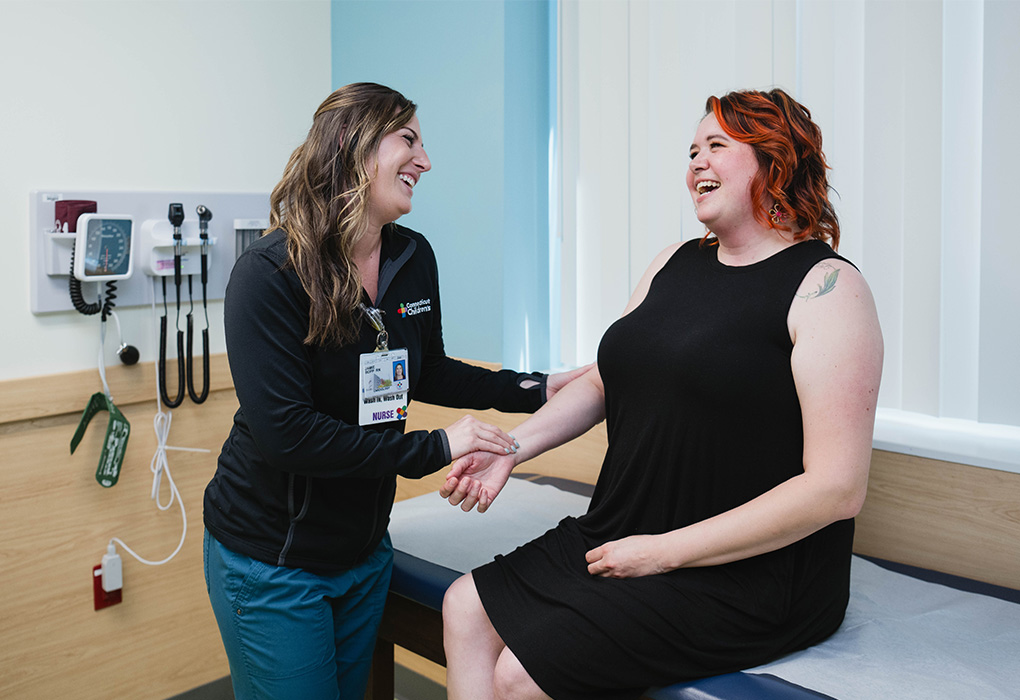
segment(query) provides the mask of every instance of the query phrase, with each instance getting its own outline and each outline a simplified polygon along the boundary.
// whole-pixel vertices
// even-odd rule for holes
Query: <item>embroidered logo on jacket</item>
[[[431,311],[431,299],[427,298],[414,302],[404,303],[400,303],[397,311],[400,317],[403,318]]]

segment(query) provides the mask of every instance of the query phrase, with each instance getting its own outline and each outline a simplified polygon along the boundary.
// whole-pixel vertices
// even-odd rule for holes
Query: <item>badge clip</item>
[[[367,307],[363,302],[359,306],[366,316],[371,326],[378,332],[376,344],[375,352],[385,352],[389,350],[388,345],[388,333],[385,328],[382,317],[384,313],[382,310],[372,307]]]

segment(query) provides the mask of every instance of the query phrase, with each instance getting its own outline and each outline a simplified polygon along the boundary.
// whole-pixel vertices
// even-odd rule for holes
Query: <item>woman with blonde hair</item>
[[[271,197],[270,229],[240,256],[231,275],[224,304],[227,351],[239,406],[204,499],[206,582],[229,660],[235,697],[242,699],[360,700],[364,694],[376,633],[386,596],[393,557],[387,529],[397,478],[426,476],[469,452],[480,450],[508,454],[517,449],[513,438],[496,427],[467,416],[442,430],[404,432],[411,399],[453,407],[531,412],[573,376],[486,371],[448,358],[444,350],[437,264],[431,247],[422,235],[393,222],[411,211],[413,191],[430,166],[414,104],[389,87],[359,82],[336,90],[317,109],[308,136],[292,155]],[[395,361],[407,371],[398,387],[391,381]]]

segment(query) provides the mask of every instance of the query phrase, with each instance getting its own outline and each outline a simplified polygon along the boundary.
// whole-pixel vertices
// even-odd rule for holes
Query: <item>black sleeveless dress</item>
[[[660,533],[687,526],[738,506],[802,472],[803,435],[800,409],[790,365],[792,346],[787,327],[788,310],[806,273],[820,260],[839,257],[823,242],[811,240],[794,245],[754,265],[728,268],[717,260],[717,248],[693,241],[681,246],[654,278],[643,304],[606,330],[597,356],[606,391],[608,449],[587,514],[567,519],[541,537],[473,572],[481,600],[497,632],[541,688],[554,699],[637,698],[647,688],[751,667],[824,640],[841,625],[848,600],[853,520],[840,521],[780,550],[721,566],[681,569],[659,575],[617,580],[588,575],[584,553],[605,542],[632,535]]]

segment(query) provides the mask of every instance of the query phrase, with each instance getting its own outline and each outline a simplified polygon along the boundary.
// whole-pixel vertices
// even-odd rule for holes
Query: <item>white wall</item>
[[[72,311],[34,316],[29,309],[28,201],[31,190],[126,190],[216,192],[269,192],[279,178],[290,152],[305,138],[314,109],[330,91],[330,5],[328,0],[203,1],[165,0],[83,0],[67,2],[0,0],[0,210],[5,213],[0,239],[7,256],[6,274],[0,277],[1,316],[4,340],[0,345],[0,380],[95,368],[99,321]],[[148,308],[118,309],[126,340],[141,349],[143,362],[154,360],[155,341]],[[224,352],[221,303],[210,304],[212,353]],[[115,340],[107,339],[107,363],[115,363]]]

